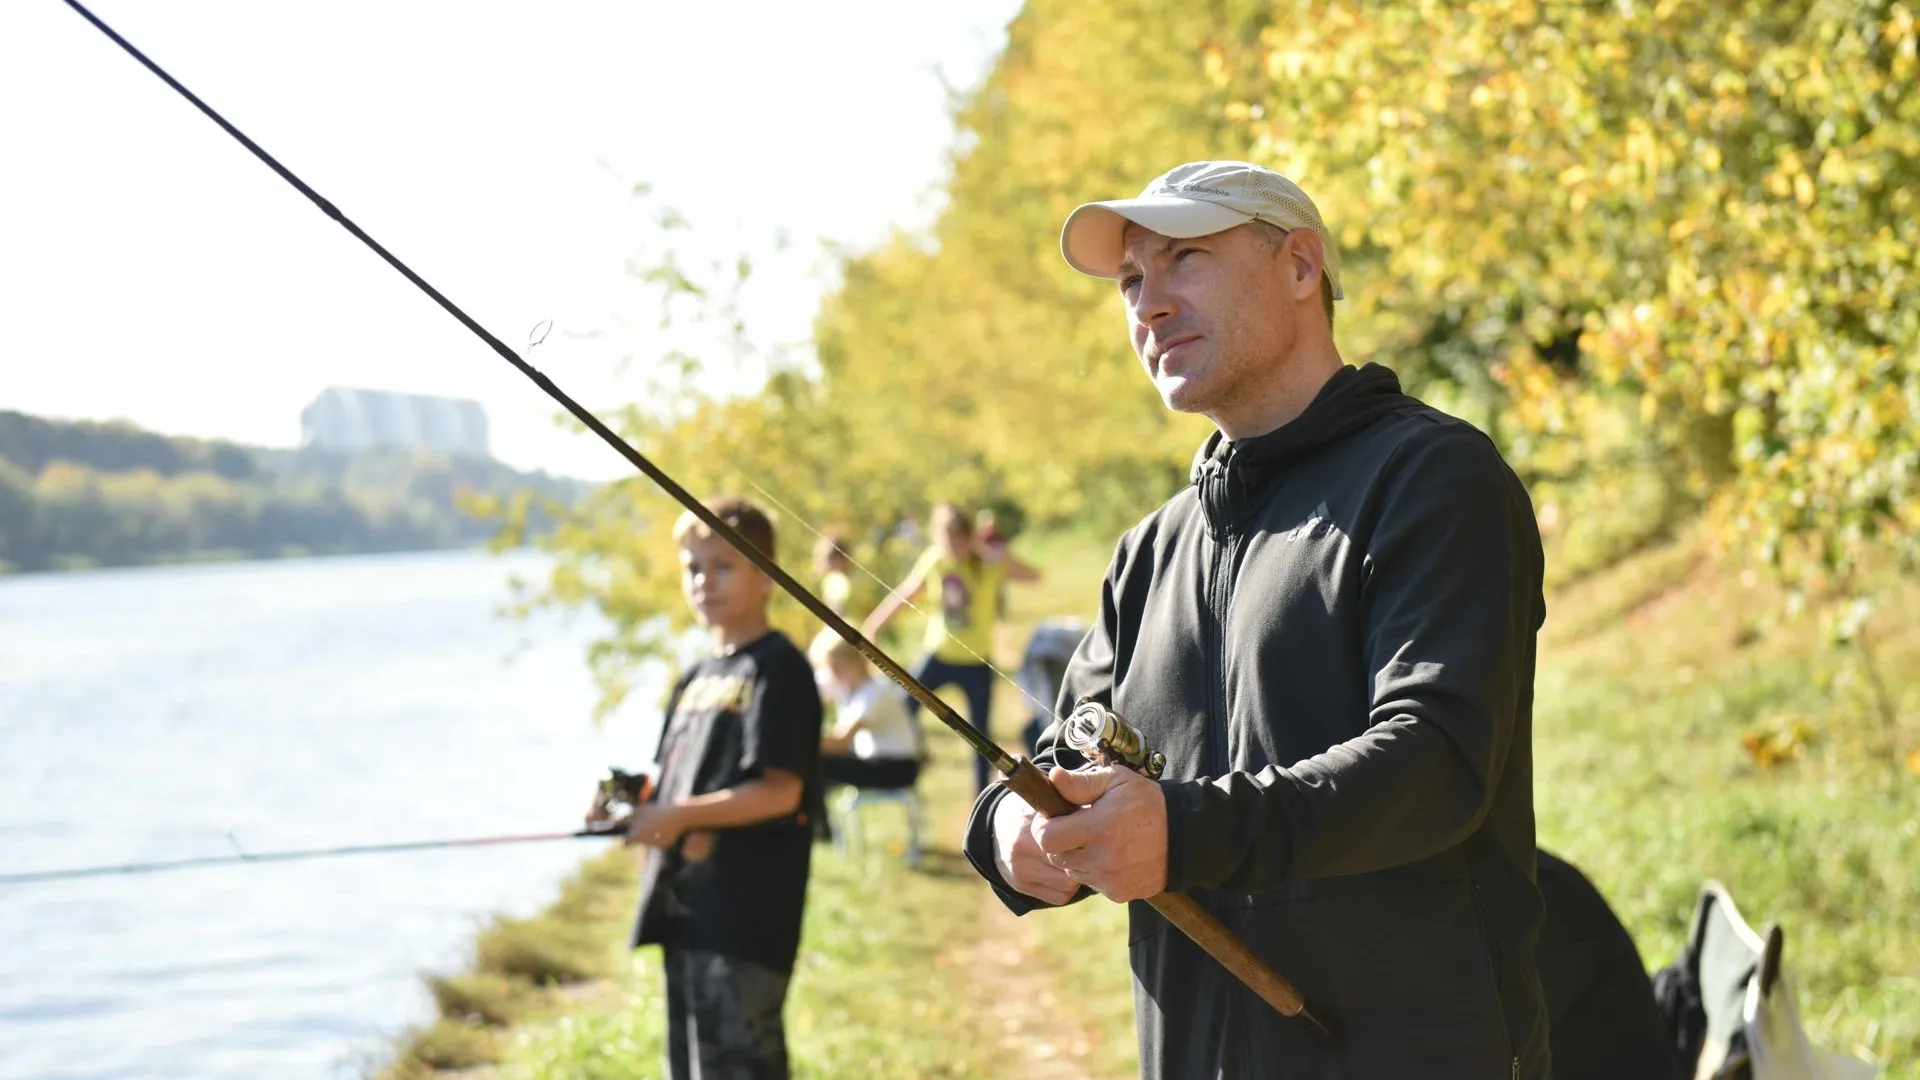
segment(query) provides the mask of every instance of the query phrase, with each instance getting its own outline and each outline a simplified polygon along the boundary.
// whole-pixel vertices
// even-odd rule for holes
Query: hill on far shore
[[[493,536],[495,525],[462,506],[467,496],[511,497],[525,493],[570,506],[593,486],[587,482],[538,472],[523,473],[491,459],[398,448],[346,452],[314,448],[282,449],[158,434],[127,423],[63,421],[0,410],[0,573],[197,560],[435,549],[478,545]]]

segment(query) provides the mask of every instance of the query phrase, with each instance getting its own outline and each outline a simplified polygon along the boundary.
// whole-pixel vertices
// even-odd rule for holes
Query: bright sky
[[[517,4],[412,0],[94,0],[92,10],[572,395],[599,413],[644,393],[647,361],[659,353],[650,298],[628,268],[660,254],[652,219],[662,203],[686,214],[707,257],[755,254],[760,271],[747,313],[755,339],[801,342],[831,268],[821,243],[875,244],[892,226],[921,227],[933,218],[952,135],[946,86],[974,86],[998,49],[1019,0],[665,3],[654,0]],[[298,410],[330,384],[475,398],[488,410],[495,455],[513,465],[601,479],[631,471],[609,448],[559,430],[544,394],[60,0],[6,0],[0,13],[0,408],[68,418],[124,418],[159,431],[284,446],[298,442]],[[535,324],[552,319],[553,331],[538,348],[523,349]],[[631,196],[636,181],[653,185],[652,202]]]

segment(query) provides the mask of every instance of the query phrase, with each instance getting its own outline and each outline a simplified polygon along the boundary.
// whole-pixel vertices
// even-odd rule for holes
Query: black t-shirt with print
[[[687,836],[671,849],[651,852],[642,876],[640,902],[632,944],[662,943],[728,954],[780,971],[791,971],[798,947],[812,847],[812,823],[807,811],[819,803],[818,751],[823,709],[812,669],[803,653],[781,632],[771,631],[732,654],[704,659],[683,674],[671,697],[659,747],[656,800],[674,800],[733,787],[779,768],[800,776],[805,785],[800,812],[770,821],[713,832],[710,852],[701,836]]]

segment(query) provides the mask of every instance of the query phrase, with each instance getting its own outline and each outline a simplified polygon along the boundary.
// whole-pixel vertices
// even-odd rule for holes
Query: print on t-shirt
[[[676,716],[683,712],[706,710],[744,712],[751,699],[752,683],[745,677],[738,675],[703,675],[693,680],[683,692],[676,708]]]
[[[704,753],[711,736],[710,727],[720,713],[744,713],[752,699],[753,681],[738,674],[703,674],[694,678],[680,694],[669,720],[660,762],[659,776],[682,779],[676,786],[687,788],[669,793],[676,799],[695,793],[690,786],[695,780],[695,770],[683,767],[680,757],[690,748],[697,753]]]
[[[971,606],[971,594],[965,579],[957,571],[942,576],[942,606],[945,619],[950,630],[966,629],[970,624]]]

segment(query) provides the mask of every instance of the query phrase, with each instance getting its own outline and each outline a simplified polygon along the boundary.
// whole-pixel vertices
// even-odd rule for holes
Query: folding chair
[[[1764,935],[1756,933],[1739,913],[1727,888],[1711,880],[1703,888],[1681,958],[1655,976],[1655,987],[1686,1073],[1695,1080],[1868,1080],[1880,1072],[1876,1065],[1814,1046],[1800,1023],[1796,1000],[1783,966],[1784,935],[1779,925],[1769,925]]]

